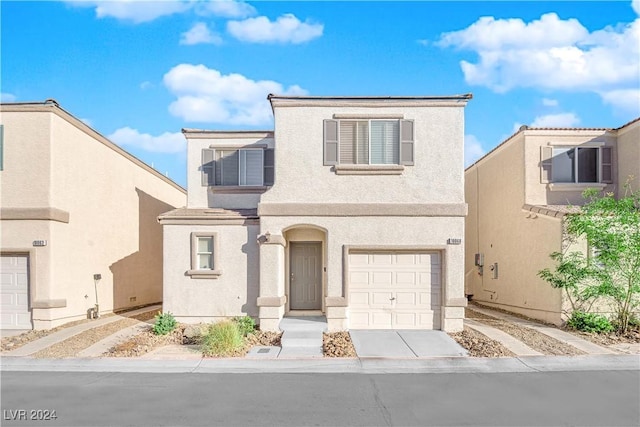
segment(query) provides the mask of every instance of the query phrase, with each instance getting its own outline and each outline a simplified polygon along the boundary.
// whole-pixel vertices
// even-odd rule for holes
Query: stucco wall
[[[202,155],[202,150],[206,148],[234,148],[249,147],[258,145],[273,149],[274,145],[273,135],[268,132],[263,132],[206,132],[200,135],[187,134],[187,163],[188,167],[187,176],[187,182],[188,198],[187,207],[194,208],[214,207],[219,208],[255,209],[260,201],[261,193],[220,192],[214,187],[203,186],[201,177]]]
[[[556,146],[569,147],[578,146],[589,143],[598,144],[615,147],[615,136],[608,132],[601,130],[581,130],[577,129],[561,130],[539,130],[533,129],[522,132],[518,138],[525,137],[525,151],[523,160],[518,160],[526,165],[525,203],[533,205],[562,205],[569,204],[580,205],[584,203],[582,192],[590,185],[586,184],[564,184],[553,186],[541,182],[541,146]],[[602,188],[606,191],[614,191],[615,183]],[[616,175],[616,164],[614,160],[613,167],[613,174],[614,180]],[[613,157],[616,158],[616,151],[614,147]],[[557,190],[562,187],[562,191]]]
[[[262,203],[282,202],[365,203],[459,203],[463,201],[463,167],[464,103],[447,106],[420,107],[414,106],[392,107],[381,103],[375,108],[332,105],[322,106],[274,107],[276,138],[275,163],[275,186],[262,196]],[[333,119],[334,114],[366,115],[374,114],[391,114],[415,121],[415,166],[406,166],[401,175],[336,175],[331,166],[323,166],[323,119]]]
[[[637,121],[619,130],[617,134],[618,160],[618,197],[623,197],[625,193],[624,184],[631,175],[635,178],[630,182],[632,190],[636,191],[640,190],[640,121]]]
[[[464,298],[464,249],[462,245],[447,245],[447,238],[464,238],[464,219],[459,217],[285,217],[261,217],[261,234],[281,235],[285,230],[297,227],[312,227],[326,231],[326,244],[324,257],[326,270],[324,280],[326,284],[324,297],[345,297],[343,262],[343,246],[348,245],[366,246],[373,249],[392,248],[430,248],[443,251],[443,280],[442,289],[443,307],[447,300]],[[280,263],[261,264],[261,277],[279,277]],[[275,287],[269,287],[270,283],[260,289],[270,293],[261,296],[281,296],[287,287],[283,276],[282,282]],[[331,324],[331,314],[326,316]]]
[[[258,313],[256,305],[259,286],[259,247],[257,241],[259,225],[218,225],[212,226],[164,225],[164,246],[170,249],[164,252],[164,310],[171,313],[179,320],[186,323],[209,322],[229,317],[246,315],[257,317]],[[193,278],[184,274],[191,269],[191,232],[217,232],[219,253],[217,269],[223,270],[217,279]]]
[[[539,270],[551,265],[550,252],[561,250],[561,220],[533,214],[522,209],[525,200],[524,135],[520,134],[483,159],[466,170],[466,200],[469,206],[469,214],[466,220],[467,243],[465,265],[466,291],[473,295],[473,300],[524,314],[555,323],[560,322],[561,302],[560,293],[537,277]],[[484,255],[483,275],[474,264],[476,252]],[[490,267],[497,263],[498,277],[494,278]],[[531,181],[531,176],[527,170],[527,186]],[[525,149],[530,150],[528,138]],[[539,157],[539,144],[536,148]]]
[[[32,240],[47,239],[47,247],[37,249],[36,277],[30,284],[37,299],[65,301],[67,306],[33,310],[34,328],[47,328],[85,317],[87,309],[96,303],[93,274],[101,274],[102,278],[98,285],[98,300],[101,312],[105,312],[162,301],[162,229],[157,220],[157,215],[186,204],[186,195],[181,188],[122,152],[115,146],[70,115],[54,106],[36,105],[36,111],[2,111],[5,128],[5,148],[8,152],[19,151],[24,158],[49,158],[49,166],[40,171],[32,166],[28,175],[23,171],[17,172],[24,178],[42,182],[46,191],[46,205],[68,213],[68,222],[50,221],[36,221],[43,227],[31,227],[32,221],[3,221],[3,228],[14,228],[19,237],[3,233],[3,248],[27,244],[30,248]],[[18,180],[2,182],[3,208],[12,206],[35,207],[43,206],[37,200],[26,206],[24,200],[33,199],[30,186],[16,188]],[[13,169],[17,157],[5,157],[5,171]],[[14,140],[11,135],[20,135]]]

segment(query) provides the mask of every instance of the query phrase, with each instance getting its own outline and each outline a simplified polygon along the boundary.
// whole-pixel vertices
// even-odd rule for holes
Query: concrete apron
[[[361,358],[407,358],[462,357],[468,355],[467,351],[443,331],[431,330],[349,330],[357,355]]]

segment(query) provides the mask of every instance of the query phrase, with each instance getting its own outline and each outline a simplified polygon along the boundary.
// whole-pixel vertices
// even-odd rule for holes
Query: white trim
[[[607,184],[605,183],[568,183],[560,182],[558,183],[551,183],[547,184],[548,190],[553,192],[556,191],[579,191],[581,192],[589,188],[596,188],[600,190],[606,188]]]

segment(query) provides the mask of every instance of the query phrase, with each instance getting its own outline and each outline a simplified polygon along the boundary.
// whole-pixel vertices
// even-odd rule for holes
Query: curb
[[[330,359],[270,359],[266,360],[244,359],[213,359],[203,358],[188,360],[143,360],[131,358],[65,359],[0,358],[0,372],[105,372],[170,373],[348,373],[357,374],[412,373],[486,373],[535,372],[636,370],[640,372],[640,358],[636,355],[587,355],[585,356],[532,356],[494,359],[459,357],[408,359],[358,358]]]

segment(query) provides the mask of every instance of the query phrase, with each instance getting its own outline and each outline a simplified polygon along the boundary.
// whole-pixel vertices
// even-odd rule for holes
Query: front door
[[[321,304],[322,292],[322,242],[291,242],[290,247],[290,310],[320,310],[322,306]]]

